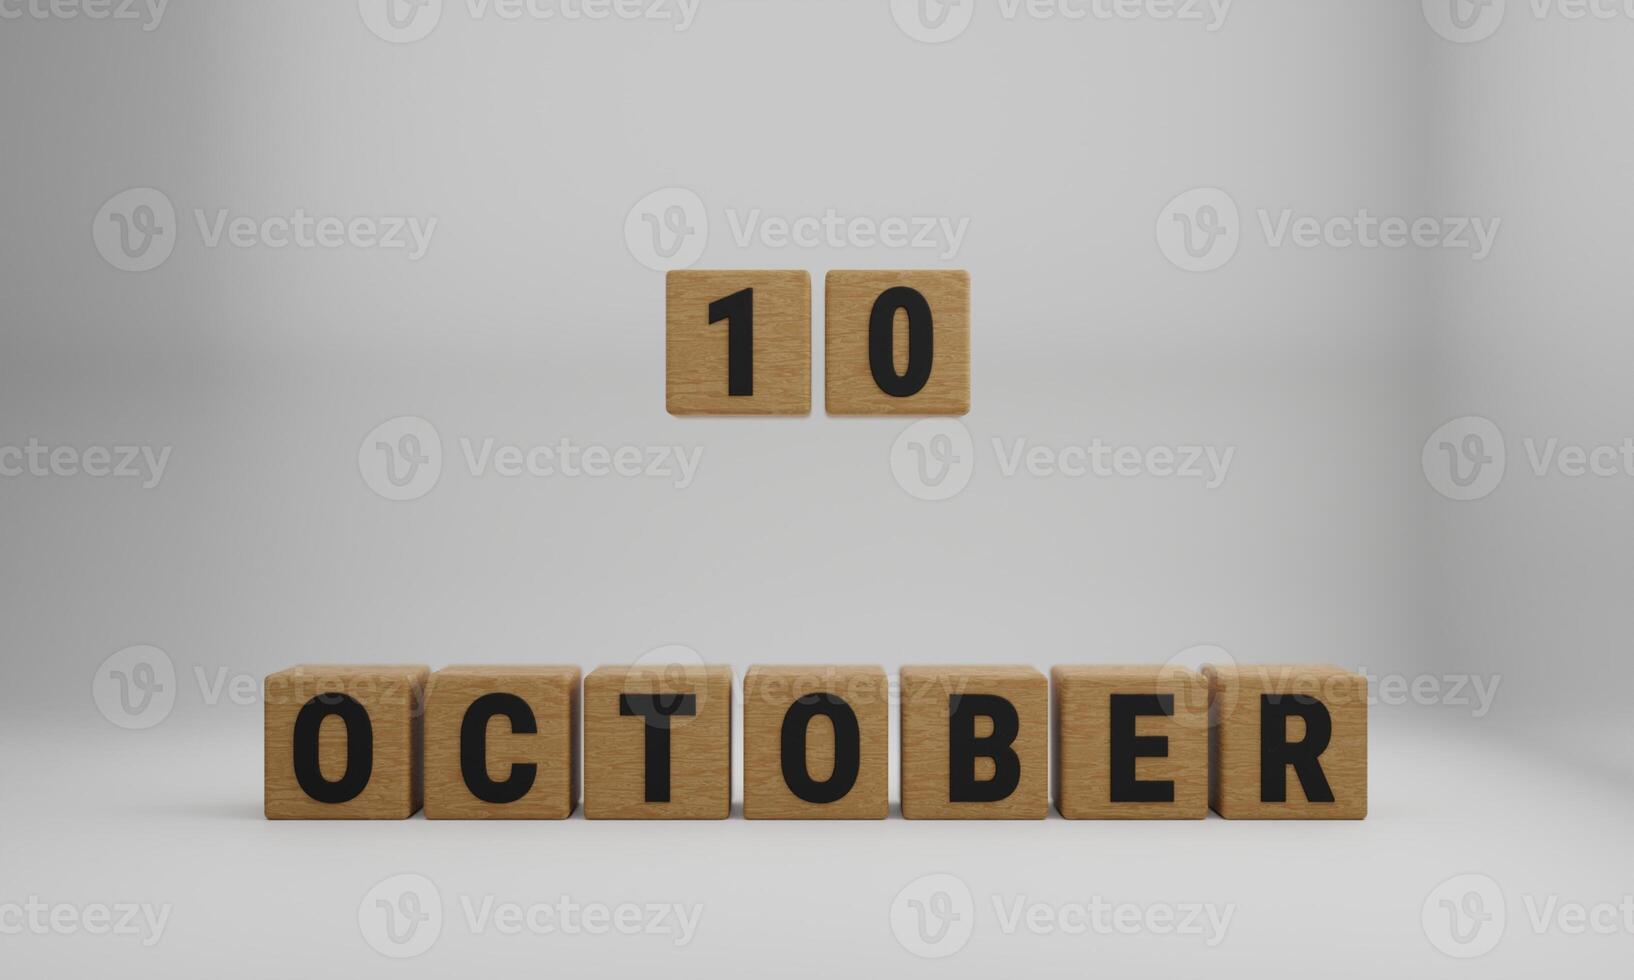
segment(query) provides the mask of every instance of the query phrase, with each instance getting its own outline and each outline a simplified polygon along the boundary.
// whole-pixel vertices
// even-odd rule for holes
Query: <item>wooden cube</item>
[[[732,787],[731,736],[733,677],[730,667],[673,666],[665,667],[602,667],[591,672],[584,681],[584,812],[587,819],[724,819],[730,815]]]
[[[805,416],[811,411],[811,283],[808,271],[751,270],[728,271],[678,270],[666,274],[667,364],[667,409],[672,415]]]
[[[422,719],[428,670],[425,666],[301,666],[269,675],[264,682],[264,808],[267,819],[406,819],[420,809],[422,797]]]
[[[914,270],[910,271],[831,271],[826,278],[825,374],[826,408],[829,415],[893,415],[960,416],[968,414],[971,399],[970,328],[970,274],[963,270]]]
[[[810,667],[751,666],[744,681],[744,817],[752,819],[884,819],[888,812],[888,752],[889,692],[886,674],[881,667]]]
[[[1048,810],[1048,683],[1043,675],[1030,667],[905,667],[900,671],[902,813],[909,819],[1043,819]]]
[[[1367,738],[1368,682],[1363,675],[1328,666],[1205,667],[1214,739],[1211,745],[1210,802],[1215,811],[1227,819],[1363,819],[1367,811]]]
[[[1208,687],[1201,673],[1173,667],[1058,666],[1052,670],[1055,725],[1052,753],[1057,810],[1067,819],[1202,819],[1208,807]]]
[[[429,680],[425,726],[425,812],[427,819],[566,819],[575,809],[578,796],[579,668],[544,666],[459,666],[436,671]]]

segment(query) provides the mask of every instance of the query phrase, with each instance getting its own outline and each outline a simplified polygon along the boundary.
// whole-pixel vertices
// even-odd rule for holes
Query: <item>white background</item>
[[[164,938],[0,932],[0,963],[18,976],[410,971],[441,976],[476,964],[597,974],[989,973],[1021,955],[1032,972],[1532,973],[1626,963],[1633,936],[1534,931],[1526,902],[1619,902],[1632,890],[1623,813],[1633,772],[1622,667],[1631,475],[1534,474],[1529,444],[1618,445],[1628,436],[1628,223],[1634,216],[1628,89],[1634,17],[1572,19],[1511,0],[1490,37],[1464,44],[1418,2],[1237,0],[1222,25],[1156,18],[1044,18],[983,3],[958,37],[926,44],[884,2],[703,0],[694,21],[506,19],[449,0],[423,40],[390,44],[348,3],[174,3],[157,23],[51,15],[0,20],[0,447],[171,447],[161,481],[24,473],[0,477],[0,658],[0,928],[7,902],[170,904]],[[1334,662],[1440,691],[1373,709],[1371,814],[1362,824],[756,824],[267,824],[260,815],[260,707],[209,696],[217,677],[254,679],[297,662],[628,662],[670,643],[741,671],[753,662],[1159,663],[1209,645],[1242,662]],[[694,194],[709,221],[695,267],[797,267],[822,272],[847,267],[968,267],[974,286],[970,484],[945,502],[919,500],[892,470],[906,421],[824,418],[819,328],[811,419],[672,419],[663,412],[662,276],[625,231],[638,201]],[[459,901],[556,902],[702,904],[697,937],[471,934]],[[696,480],[475,475],[460,444],[573,444],[701,449]],[[1086,903],[1234,905],[1223,943],[1182,936],[1006,933],[992,902]],[[1229,446],[1234,462],[1219,488],[1178,476],[1005,476],[999,445]],[[229,215],[404,216],[436,224],[428,251],[211,245],[200,226]],[[1446,248],[1272,244],[1260,215],[1356,216],[1501,221],[1490,256]],[[732,227],[756,210],[764,216],[969,219],[960,250],[737,242]],[[446,916],[428,951],[395,964],[370,947],[357,908],[376,883],[402,872],[433,881]],[[955,874],[972,893],[970,941],[943,960],[919,959],[891,926],[898,893],[930,873]],[[424,420],[441,438],[441,478],[416,500],[383,500],[358,465],[372,429],[404,415]],[[1454,501],[1420,451],[1443,422],[1485,418],[1508,449],[1505,476],[1480,500]],[[1216,187],[1238,208],[1238,251],[1212,272],[1184,272],[1161,247],[1170,200]],[[1420,919],[1438,884],[1467,872],[1491,876],[1508,904],[1508,927],[1483,959]],[[144,272],[110,263],[105,203],[131,188],[155,188],[175,211],[168,258]],[[162,649],[174,705],[111,724],[105,658],[138,644]],[[1498,689],[1487,712],[1446,695],[1457,677]]]

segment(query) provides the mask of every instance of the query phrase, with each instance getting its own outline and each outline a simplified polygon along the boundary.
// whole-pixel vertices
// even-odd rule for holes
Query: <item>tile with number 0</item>
[[[971,401],[970,274],[963,270],[912,270],[904,271],[831,271],[826,278],[825,373],[826,411],[831,415],[874,416],[888,415],[961,416],[968,413]]]

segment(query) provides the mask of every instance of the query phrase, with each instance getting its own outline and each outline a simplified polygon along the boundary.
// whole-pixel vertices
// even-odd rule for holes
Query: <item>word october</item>
[[[584,815],[590,819],[721,819],[730,816],[733,793],[732,734],[736,682],[729,666],[666,667],[601,667],[584,677],[570,666],[468,666],[433,671],[421,666],[303,666],[269,675],[265,688],[265,814],[270,819],[405,819],[422,809],[431,819],[564,819],[580,800],[581,737]],[[1052,781],[1055,807],[1067,819],[1199,819],[1211,809],[1228,819],[1363,819],[1367,811],[1367,679],[1335,667],[1055,667],[1050,678],[1029,667],[903,667],[897,691],[902,816],[912,819],[1040,819],[1047,815]],[[885,670],[869,666],[755,667],[743,679],[743,816],[752,819],[884,819],[888,812],[888,721],[893,699]]]

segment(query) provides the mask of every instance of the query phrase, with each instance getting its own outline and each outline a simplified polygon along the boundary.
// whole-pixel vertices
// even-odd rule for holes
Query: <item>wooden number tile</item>
[[[969,412],[971,396],[970,331],[970,275],[965,270],[917,270],[913,271],[832,271],[826,278],[825,376],[826,410],[831,415],[900,415],[961,416]]]
[[[886,674],[881,667],[753,667],[748,670],[744,684],[744,816],[751,819],[885,819],[888,811],[888,756],[889,694]]]
[[[667,408],[672,415],[780,415],[803,416],[811,413],[811,284],[809,272],[766,270],[728,271],[678,270],[666,274]]]
[[[591,672],[584,681],[584,812],[587,819],[723,819],[729,816],[731,801],[731,724],[733,677],[730,667],[672,666],[664,667],[602,667]]]
[[[445,668],[430,676],[425,725],[425,812],[427,819],[564,819],[574,811],[578,796],[577,762],[580,669],[576,667],[526,666],[465,666]]]
[[[1202,675],[1186,669],[1165,667],[1067,666],[1052,670],[1055,731],[1052,753],[1057,809],[1067,819],[1202,819],[1208,807],[1208,687]]]
[[[1044,675],[1029,667],[905,667],[900,671],[902,816],[912,819],[1042,819],[1048,807],[1048,684]]]
[[[1227,819],[1363,819],[1367,810],[1367,678],[1335,667],[1316,666],[1240,667],[1205,667],[1214,737],[1211,747],[1210,802],[1215,811]]]
[[[269,675],[265,681],[264,718],[264,810],[268,819],[406,819],[420,809],[422,794],[422,718],[428,668],[421,666],[301,666]]]

